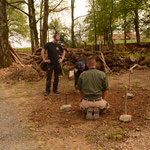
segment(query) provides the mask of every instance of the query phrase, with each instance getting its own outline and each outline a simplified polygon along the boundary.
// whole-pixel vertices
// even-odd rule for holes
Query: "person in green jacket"
[[[79,78],[77,88],[82,100],[80,104],[80,108],[86,112],[86,118],[89,119],[98,119],[99,117],[99,113],[109,108],[109,104],[107,103],[105,99],[108,89],[108,81],[106,76],[105,73],[96,69],[96,64],[97,66],[96,59],[93,57],[89,57],[87,60],[87,67],[90,69],[86,71],[82,72]]]

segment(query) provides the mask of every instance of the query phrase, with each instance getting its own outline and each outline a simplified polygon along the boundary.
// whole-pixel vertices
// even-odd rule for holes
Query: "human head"
[[[58,42],[60,40],[60,36],[57,34],[56,33],[53,37],[56,42]]]
[[[84,71],[85,69],[85,64],[81,62],[78,62],[78,66],[79,70]]]
[[[96,60],[94,56],[90,56],[92,57],[88,57],[87,60],[87,66],[89,69],[92,68],[96,68],[97,62],[96,64]]]

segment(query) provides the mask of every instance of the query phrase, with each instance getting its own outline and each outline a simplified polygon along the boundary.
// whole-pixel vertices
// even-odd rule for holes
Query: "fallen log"
[[[24,66],[24,65],[20,58],[17,54],[13,49],[9,41],[8,46],[9,44],[9,50],[11,53],[14,58],[15,56],[15,60],[17,57],[17,59],[22,66]]]
[[[103,63],[105,72],[108,73],[113,72],[111,70],[106,63],[105,58],[102,52],[102,46],[100,44],[100,54],[102,54],[98,56],[102,61]]]
[[[17,63],[19,63],[23,68],[24,66],[24,65],[18,58],[11,50],[9,50],[12,56],[13,56]]]

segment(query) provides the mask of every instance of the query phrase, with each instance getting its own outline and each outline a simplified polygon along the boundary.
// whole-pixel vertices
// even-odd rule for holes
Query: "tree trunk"
[[[49,9],[48,0],[44,0],[44,13],[43,24],[42,33],[41,42],[41,46],[44,46],[45,45],[47,41],[47,37],[48,25],[48,15],[49,15],[48,11]]]
[[[124,19],[124,45],[126,45],[127,41],[127,37],[126,39],[127,35],[127,28],[126,30],[127,24],[127,17],[125,12]]]
[[[12,62],[9,50],[8,43],[8,30],[7,17],[6,8],[6,4],[4,0],[0,0],[0,68],[2,68],[10,66]]]
[[[75,47],[75,43],[74,30],[74,8],[75,0],[71,0],[71,18],[72,22],[71,27],[71,37],[72,47],[74,48]]]
[[[96,18],[95,5],[95,1],[93,0],[93,7],[92,5],[93,9],[93,13],[94,27],[94,37],[95,47],[96,52],[98,48],[97,43],[97,29],[96,22]]]
[[[35,48],[34,39],[33,29],[32,24],[33,26],[32,19],[29,15],[29,23],[30,31],[30,35],[31,47],[32,53],[33,53]],[[32,13],[30,5],[31,5],[30,1],[28,1],[28,11],[30,16],[31,14],[32,16]]]
[[[31,41],[32,53],[33,53],[35,49],[39,47],[39,43],[38,36],[37,28],[36,23],[37,25],[36,20],[35,13],[34,0],[28,0],[28,9],[30,17],[29,15],[29,21],[30,33]]]
[[[40,47],[41,45],[42,33],[42,20],[43,22],[42,16],[43,12],[42,14],[43,10],[43,0],[41,0],[40,9],[40,19],[41,17],[40,22]]]
[[[113,30],[112,26],[113,20],[113,11],[114,7],[113,9],[114,3],[114,2],[115,1],[111,0],[111,8],[110,21],[110,41],[112,45],[114,44],[113,39]]]
[[[135,15],[134,22],[136,35],[137,45],[141,44],[140,43],[140,38],[139,25],[139,20],[138,9],[135,9],[134,12]]]
[[[34,4],[34,0],[31,0],[32,5],[31,5],[33,20],[33,24],[34,38],[35,44],[35,48],[38,48],[39,46],[39,42],[38,35],[37,26],[35,25],[37,25],[36,21],[36,17]]]

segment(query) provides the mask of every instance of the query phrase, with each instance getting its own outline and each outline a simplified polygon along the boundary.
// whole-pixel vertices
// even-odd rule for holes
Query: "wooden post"
[[[69,103],[68,102],[68,94],[66,92],[65,97],[65,104]]]
[[[129,71],[129,92],[131,89],[131,71]]]
[[[131,89],[131,71],[136,67],[140,67],[138,66],[140,65],[136,64],[130,68],[129,71],[129,92]]]
[[[63,68],[63,64],[61,62],[60,64],[63,76],[65,77],[65,73]]]
[[[126,90],[125,95],[125,114],[127,114],[127,86],[125,86],[125,92]]]

